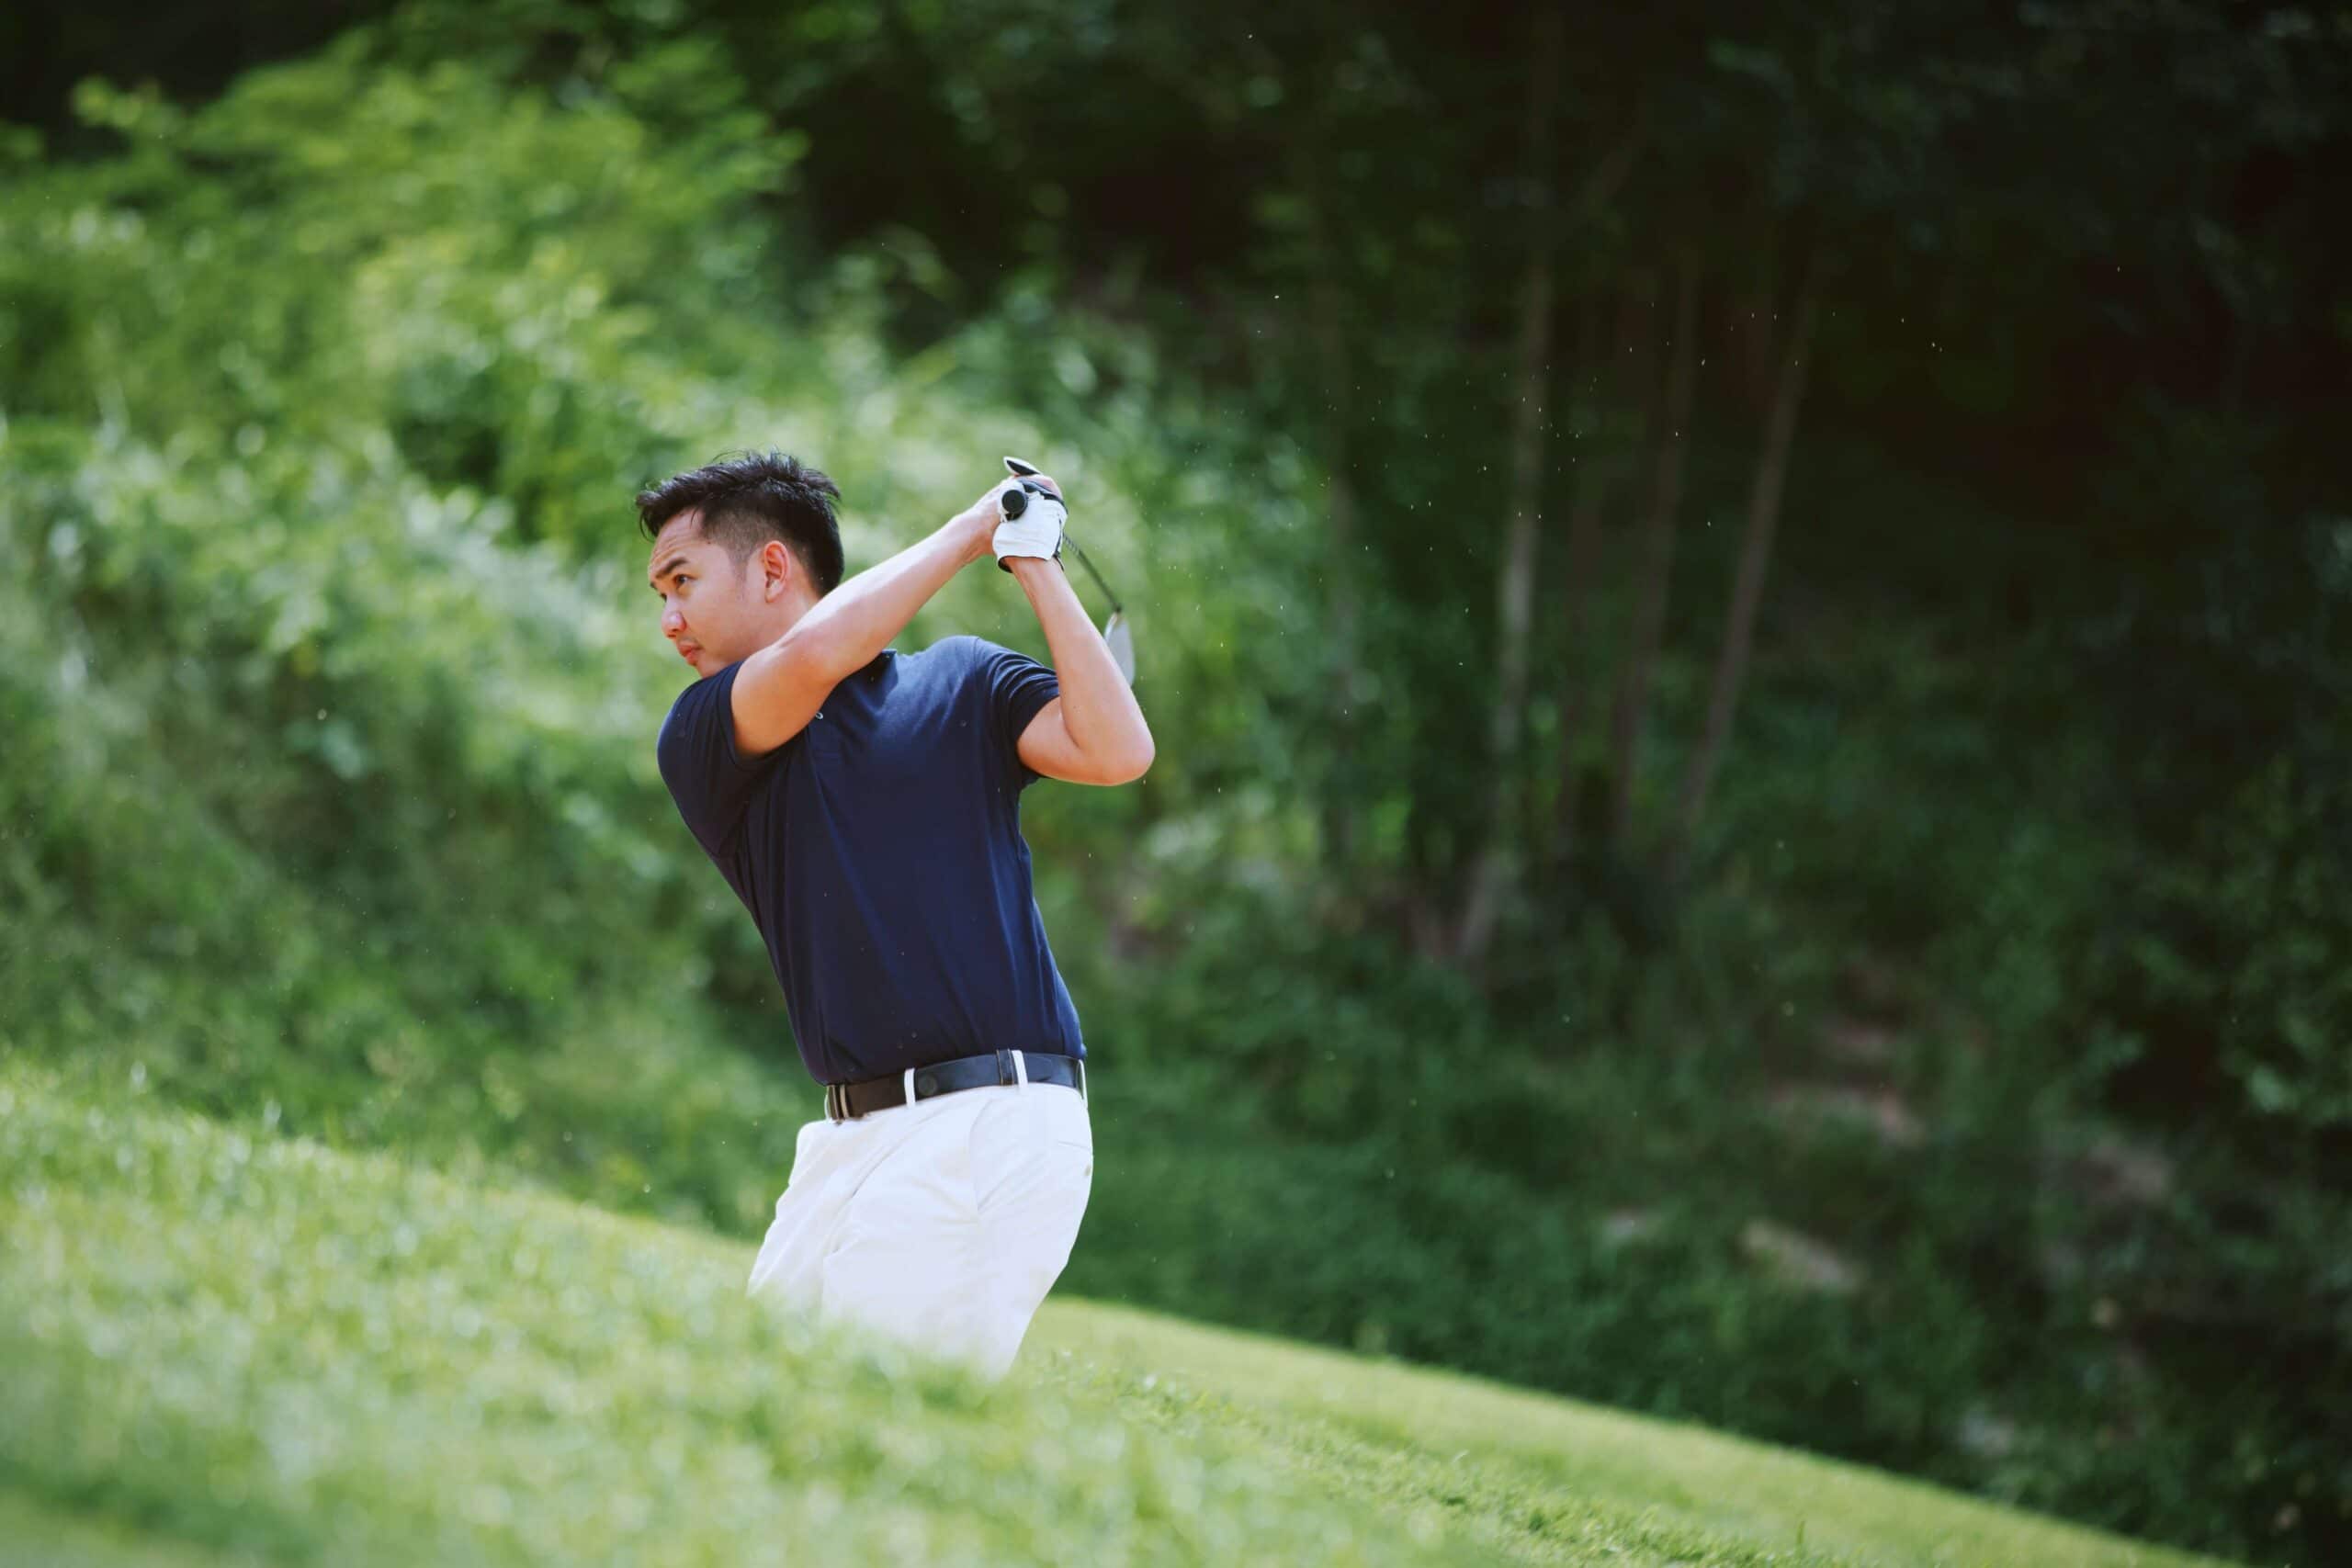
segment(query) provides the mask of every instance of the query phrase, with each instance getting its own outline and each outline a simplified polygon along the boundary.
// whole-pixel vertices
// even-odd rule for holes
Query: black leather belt
[[[910,1072],[855,1082],[825,1086],[825,1112],[830,1121],[840,1122],[948,1093],[976,1088],[1021,1083],[1021,1069],[1025,1068],[1027,1083],[1069,1086],[1085,1096],[1085,1069],[1081,1060],[1065,1055],[1001,1050],[992,1054],[959,1058],[915,1068]]]

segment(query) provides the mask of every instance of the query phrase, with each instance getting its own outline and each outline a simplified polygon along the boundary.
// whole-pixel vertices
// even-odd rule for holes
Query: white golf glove
[[[993,531],[990,544],[1002,570],[1009,571],[1008,557],[1023,557],[1052,559],[1059,558],[1068,512],[1062,502],[1037,486],[1015,481],[1000,493],[1000,511],[1007,494],[1023,494],[1026,505],[1019,517],[1007,516]]]

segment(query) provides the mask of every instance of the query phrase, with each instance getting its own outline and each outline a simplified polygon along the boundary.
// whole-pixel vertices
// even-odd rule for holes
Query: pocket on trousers
[[[1018,1090],[1001,1089],[980,1110],[972,1125],[971,1161],[983,1207],[1011,1193],[1027,1191],[1074,1177],[1091,1181],[1093,1144],[1083,1104],[1074,1091],[1061,1086],[1041,1085]]]
[[[1045,1086],[1032,1091],[1036,1097],[1041,1113],[1042,1134],[1046,1141],[1085,1148],[1091,1156],[1093,1145],[1089,1108],[1085,1100],[1076,1090],[1060,1086]]]
[[[1080,1214],[1090,1198],[1094,1167],[1094,1151],[1090,1138],[1057,1135],[1050,1135],[1034,1148],[1034,1167],[1047,1187],[1060,1190],[1073,1199]]]
[[[1078,1160],[1080,1177],[1090,1190],[1094,1163],[1094,1152],[1090,1122],[1081,1100],[1073,1117],[1057,1118],[1051,1139],[1054,1154]],[[1076,1100],[1075,1093],[1069,1097]]]

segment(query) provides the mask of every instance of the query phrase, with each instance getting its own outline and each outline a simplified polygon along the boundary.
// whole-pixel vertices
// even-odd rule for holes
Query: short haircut
[[[683,512],[699,510],[702,536],[725,547],[738,569],[771,538],[794,547],[822,597],[839,584],[843,570],[843,555],[834,507],[841,495],[831,478],[783,454],[745,452],[675,476],[634,498],[646,537],[658,538],[663,526]]]

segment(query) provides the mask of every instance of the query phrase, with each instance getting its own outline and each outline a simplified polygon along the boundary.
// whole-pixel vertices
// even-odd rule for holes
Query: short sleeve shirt
[[[1017,738],[1060,689],[1053,670],[1032,658],[975,637],[952,637],[912,655],[888,650],[836,686],[804,729],[774,752],[745,760],[735,747],[730,697],[740,662],[694,682],[676,698],[656,742],[660,771],[687,827],[752,917],[767,946],[805,1066],[821,1083],[852,1082],[1004,1048],[1084,1056],[1078,1015],[1048,947],[1018,815],[1022,791],[1041,776],[1019,760]]]

